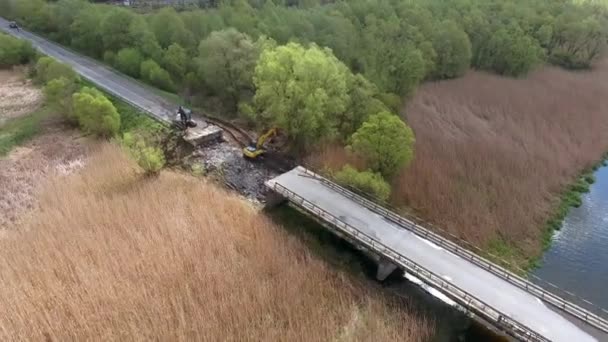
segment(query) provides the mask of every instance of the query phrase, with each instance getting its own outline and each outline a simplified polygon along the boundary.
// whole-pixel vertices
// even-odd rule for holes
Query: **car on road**
[[[18,24],[14,21],[10,21],[12,22],[9,22],[9,28],[14,29],[19,29],[19,28]]]

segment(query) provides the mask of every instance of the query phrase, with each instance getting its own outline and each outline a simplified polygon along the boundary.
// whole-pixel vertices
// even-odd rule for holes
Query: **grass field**
[[[86,167],[79,173],[53,179],[40,197],[39,209],[16,230],[0,238],[0,306],[6,309],[0,317],[0,340],[151,340],[325,341],[330,340],[356,341],[388,340],[425,341],[432,335],[433,323],[410,312],[403,300],[385,297],[349,274],[335,269],[312,254],[301,241],[238,198],[223,191],[208,183],[180,174],[165,172],[156,178],[141,177],[135,166],[115,146],[105,145],[89,159]]]
[[[524,79],[511,79],[479,72],[471,72],[461,79],[425,84],[405,109],[408,121],[416,133],[416,157],[410,168],[402,173],[394,184],[393,201],[399,205],[411,207],[421,216],[470,241],[525,267],[534,262],[547,238],[547,222],[563,211],[561,197],[573,204],[577,204],[571,190],[581,172],[598,162],[608,149],[608,81],[608,60],[603,60],[593,71],[574,73],[551,67],[536,71]]]

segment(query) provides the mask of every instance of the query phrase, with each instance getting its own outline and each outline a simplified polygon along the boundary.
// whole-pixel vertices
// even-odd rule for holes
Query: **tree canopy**
[[[345,110],[349,99],[347,90],[349,71],[328,49],[323,49],[313,44],[309,48],[295,43],[290,43],[283,46],[265,50],[262,54],[255,69],[254,80],[256,91],[254,99],[256,121],[268,126],[276,126],[284,130],[292,141],[298,146],[303,147],[325,137],[333,136],[336,132],[336,116]]]
[[[367,165],[372,171],[377,172],[389,179],[396,175],[398,171],[409,163],[413,158],[413,152],[415,139],[412,130],[397,116],[387,112],[381,112],[370,117],[352,136],[351,150],[365,160]]]

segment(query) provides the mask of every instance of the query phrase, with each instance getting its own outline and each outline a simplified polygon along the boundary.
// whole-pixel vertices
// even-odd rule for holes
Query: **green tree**
[[[333,136],[336,132],[337,121],[335,116],[345,110],[349,100],[348,91],[348,78],[350,74],[346,66],[333,55],[329,49],[322,49],[314,44],[307,48],[295,43],[289,43],[287,45],[265,50],[260,57],[255,71],[254,82],[257,90],[254,99],[256,109],[255,116],[256,122],[271,126],[276,126],[284,130],[296,148],[303,149],[312,145],[320,139]]]
[[[132,43],[130,33],[130,24],[135,18],[135,14],[125,9],[119,8],[112,8],[105,16],[101,23],[100,31],[102,39],[104,50],[117,51],[125,47],[129,47]]]
[[[64,78],[70,82],[74,83],[78,82],[80,78],[72,68],[68,65],[61,63],[50,57],[41,57],[38,61],[35,67],[35,76],[36,81],[42,84],[46,84],[51,81],[55,79]]]
[[[86,131],[102,137],[111,137],[116,135],[120,128],[120,117],[116,109],[110,100],[105,97],[101,92],[93,88],[83,87],[80,92],[72,94],[72,107],[80,127]]]
[[[359,171],[347,164],[339,171],[334,176],[334,178],[337,183],[341,185],[354,188],[364,193],[382,201],[388,200],[390,193],[390,186],[383,178],[381,174],[370,171]]]
[[[433,37],[433,47],[436,53],[436,65],[433,73],[436,78],[452,78],[460,76],[464,74],[470,65],[472,55],[471,44],[467,35],[454,21],[444,21],[438,27]]]
[[[370,82],[361,75],[357,74],[349,77],[348,88],[349,100],[346,109],[341,113],[336,116],[337,122],[337,127],[341,137],[344,141],[354,133],[369,116],[380,112],[389,110],[385,104],[379,99],[381,96],[378,91],[376,86]]]
[[[508,28],[502,28],[493,34],[492,37],[486,45],[480,57],[480,67],[492,70],[498,73],[511,76],[515,76],[524,75],[541,62],[543,58],[543,51],[538,42],[533,38],[526,34],[518,26],[512,26]]]
[[[245,97],[244,93],[253,92],[253,75],[260,49],[248,36],[233,29],[229,29],[221,31],[213,32],[199,44],[198,74],[208,89],[213,93],[222,97],[232,109],[236,111],[236,105]]]
[[[397,174],[400,169],[408,165],[413,158],[414,152],[413,153],[415,139],[413,132],[399,117],[388,112],[383,112],[371,116],[353,135],[350,147],[354,153],[364,159],[372,171],[381,173],[385,178],[390,179]]]
[[[154,34],[145,19],[137,15],[131,23],[129,29],[129,35],[132,41],[132,47],[137,48],[144,56],[152,59],[159,63],[162,59],[163,51]]]
[[[153,15],[150,20],[150,26],[161,47],[166,48],[172,44],[175,43],[185,47],[192,48],[194,41],[191,33],[186,28],[181,18],[172,7],[165,7]]]
[[[51,18],[53,22],[54,29],[56,30],[56,39],[62,43],[67,44],[71,43],[71,26],[81,10],[82,10],[88,5],[86,1],[80,0],[60,0],[51,7]]]
[[[114,61],[114,65],[118,68],[117,69],[131,76],[135,77],[139,77],[140,73],[140,66],[142,62],[143,58],[141,54],[137,49],[131,48],[122,48],[118,53]]]
[[[141,63],[140,72],[142,78],[151,84],[160,88],[167,91],[175,91],[175,86],[168,72],[159,66],[155,61],[151,60],[147,60]]]
[[[169,48],[165,52],[163,58],[163,65],[166,70],[177,79],[179,80],[183,79],[188,68],[189,62],[189,58],[186,50],[176,43],[169,45]]]
[[[0,68],[6,68],[15,65],[28,63],[34,56],[35,52],[30,43],[2,33],[0,33]]]
[[[94,57],[98,57],[102,56],[104,49],[103,44],[99,44],[102,40],[102,33],[100,32],[100,28],[103,18],[103,14],[97,6],[87,6],[76,15],[73,22],[70,27],[71,45],[75,48],[85,53]]]

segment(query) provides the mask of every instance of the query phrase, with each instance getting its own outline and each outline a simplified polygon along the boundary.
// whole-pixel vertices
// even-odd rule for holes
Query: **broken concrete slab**
[[[222,134],[223,132],[221,128],[217,126],[204,123],[197,122],[199,126],[192,128],[188,128],[185,132],[183,139],[194,146],[205,145],[222,140]]]

